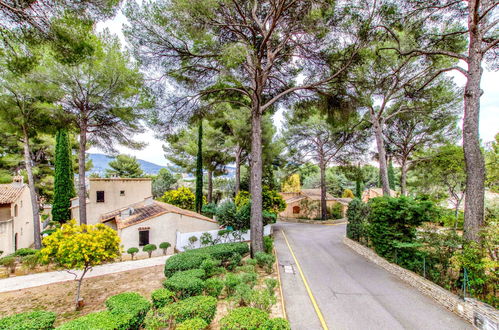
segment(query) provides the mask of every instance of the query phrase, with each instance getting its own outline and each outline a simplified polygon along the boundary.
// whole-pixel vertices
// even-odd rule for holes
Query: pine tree
[[[195,206],[196,212],[201,212],[202,207],[203,203],[203,170],[202,147],[202,143],[203,131],[202,120],[199,121],[198,140],[198,148],[196,168],[196,183],[195,202]]]
[[[72,159],[68,133],[67,129],[58,129],[56,136],[55,172],[54,181],[54,197],[52,211],[52,219],[62,224],[71,218],[70,205],[71,204],[70,199],[75,197],[74,181],[74,177],[72,165]]]

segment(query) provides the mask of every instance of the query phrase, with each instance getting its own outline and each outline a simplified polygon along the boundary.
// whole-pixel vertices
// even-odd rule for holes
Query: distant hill
[[[114,159],[114,157],[109,156],[102,154],[89,153],[88,155],[89,159],[91,159],[93,164],[93,168],[87,174],[96,173],[102,176],[104,175],[107,168],[109,168],[108,163]],[[136,159],[140,164],[142,169],[146,174],[151,175],[156,175],[163,166],[158,165],[141,159]]]

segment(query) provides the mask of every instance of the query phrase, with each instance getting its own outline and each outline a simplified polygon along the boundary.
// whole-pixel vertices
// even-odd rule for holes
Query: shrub
[[[211,278],[205,281],[205,294],[213,297],[218,298],[220,295],[224,287],[224,283],[221,279],[217,278]]]
[[[271,311],[271,307],[276,303],[276,298],[273,293],[271,293],[267,290],[252,290],[250,297],[250,299],[248,305],[252,307],[256,308],[269,312]]]
[[[206,323],[210,324],[214,317],[216,312],[217,303],[217,299],[213,297],[203,296],[194,296],[181,301],[177,302],[165,307],[168,311],[167,313],[174,319],[175,323],[180,323],[185,321],[189,319],[198,318],[203,319]]]
[[[195,319],[190,319],[183,322],[178,325],[177,324],[176,330],[202,330],[208,327],[208,323],[204,320],[200,318],[193,318]]]
[[[241,308],[237,308],[231,311],[225,316],[220,320],[220,326],[222,330],[234,330],[239,329],[252,330],[256,330],[268,320],[268,314],[264,311],[255,308],[247,307],[243,307]]]
[[[123,322],[127,329],[139,329],[143,322],[145,317],[151,306],[150,302],[139,294],[134,292],[127,292],[115,295],[107,299],[105,303],[109,311],[113,314],[119,315],[122,320],[127,320]]]
[[[227,264],[227,269],[229,270],[233,270],[233,269],[241,264],[242,257],[241,255],[237,253],[233,253],[229,260]]]
[[[264,239],[264,251],[267,253],[271,254],[273,250],[274,240],[269,236],[265,236]]]
[[[21,248],[17,250],[13,253],[13,256],[22,257],[30,255],[38,254],[39,250],[28,248]]]
[[[242,282],[240,277],[232,273],[230,273],[226,275],[225,280],[225,286],[227,294],[227,295],[231,296],[230,295],[234,294],[236,287]]]
[[[157,248],[158,247],[154,244],[148,244],[143,247],[143,251],[148,253],[149,258],[151,258],[152,254],[152,252],[156,250]]]
[[[274,294],[274,290],[277,286],[279,282],[275,279],[269,278],[268,279],[264,279],[266,280],[264,281],[267,289],[271,294]]]
[[[206,273],[201,269],[195,269],[193,270],[178,272],[163,282],[163,286],[168,289],[174,292],[178,298],[183,299],[191,296],[195,296],[201,294],[204,288],[204,282],[201,278]]]
[[[159,244],[159,248],[163,250],[163,255],[166,255],[167,251],[167,249],[172,245],[168,242],[162,242]]]
[[[15,273],[16,262],[17,262],[16,258],[14,256],[10,255],[0,258],[0,265],[5,267],[9,269],[11,273]]]
[[[232,201],[228,201],[219,205],[219,206],[216,213],[217,221],[220,225],[225,226],[234,226],[235,217],[237,212],[236,207],[236,206]]]
[[[189,188],[181,186],[176,190],[166,191],[160,200],[166,203],[182,208],[182,209],[193,210],[195,209],[195,195]]]
[[[169,329],[171,321],[170,318],[169,311],[167,310],[167,306],[159,309],[151,309],[147,314],[144,321],[144,328],[148,330],[157,330],[166,328]]]
[[[255,255],[255,259],[256,259],[259,266],[264,269],[268,274],[272,273],[273,263],[274,265],[275,260],[275,256],[271,254],[269,254],[262,252],[257,252]]]
[[[257,282],[258,277],[256,273],[254,272],[250,272],[252,273],[243,273],[239,274],[239,276],[241,280],[241,282],[246,284],[250,286],[251,288],[255,286]]]
[[[236,215],[231,224],[236,230],[241,230],[250,228],[251,202],[248,202],[237,209]],[[275,223],[277,219],[277,213],[270,211],[264,209],[262,213],[263,226],[270,224]]]
[[[151,296],[153,307],[157,309],[165,306],[175,301],[175,293],[167,289],[163,288],[160,289],[154,290],[151,295]]]
[[[81,330],[92,330],[97,329],[102,330],[106,330],[127,329],[126,327],[127,319],[121,315],[112,313],[108,311],[101,311],[88,314],[68,322],[62,325],[57,328],[59,330],[72,330],[76,329]]]
[[[274,318],[268,320],[264,323],[262,325],[259,329],[260,330],[292,330],[288,321],[282,318]]]
[[[40,262],[40,255],[38,254],[30,254],[23,257],[22,258],[22,264],[29,269],[34,269]]]
[[[247,263],[247,265],[236,267],[235,270],[237,272],[242,272],[251,273],[256,271],[256,270],[254,265],[248,265]]]
[[[329,208],[328,212],[331,218],[334,219],[339,219],[343,218],[343,212],[342,204],[340,203],[335,203]]]
[[[257,261],[256,259],[248,258],[250,259],[246,259],[245,264],[247,265],[251,265],[255,266],[257,265]]]
[[[210,233],[206,232],[200,236],[200,242],[202,246],[206,246],[213,245],[213,237]]]
[[[204,260],[203,261],[200,266],[200,269],[204,270],[206,274],[206,277],[210,277],[220,273],[220,270],[218,266],[219,266],[221,262],[219,260],[215,260],[210,257]]]
[[[19,330],[51,329],[53,329],[53,325],[56,318],[56,314],[52,312],[44,311],[34,311],[17,314],[8,317],[0,318],[0,329]]]
[[[127,252],[127,253],[131,255],[132,261],[134,258],[135,254],[139,252],[139,249],[135,247],[132,247],[128,249]]]
[[[351,189],[345,189],[342,194],[342,198],[355,198],[355,196]]]
[[[349,203],[346,215],[348,219],[346,234],[348,238],[361,242],[367,240],[367,231],[366,231],[369,212],[369,205],[356,198]]]
[[[206,216],[213,219],[213,216],[216,215],[217,211],[217,207],[215,203],[209,203],[202,206],[201,213]]]

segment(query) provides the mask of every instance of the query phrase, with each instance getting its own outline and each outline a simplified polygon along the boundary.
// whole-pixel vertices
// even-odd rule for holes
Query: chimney
[[[12,186],[18,188],[22,187],[24,184],[24,180],[23,176],[17,175],[19,176],[14,176],[13,179]]]
[[[131,207],[130,207],[126,209],[122,211],[121,210],[120,217],[121,219],[125,219],[132,215],[134,213],[134,209]]]

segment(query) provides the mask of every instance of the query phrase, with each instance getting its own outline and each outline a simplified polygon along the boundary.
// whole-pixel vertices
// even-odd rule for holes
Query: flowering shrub
[[[195,195],[189,188],[181,186],[176,190],[166,191],[160,200],[166,203],[182,208],[182,209],[193,210],[195,209]]]

